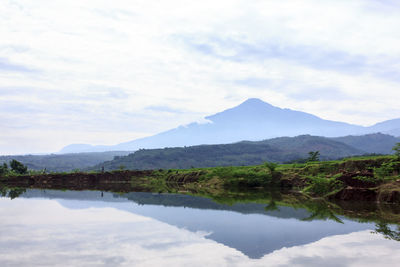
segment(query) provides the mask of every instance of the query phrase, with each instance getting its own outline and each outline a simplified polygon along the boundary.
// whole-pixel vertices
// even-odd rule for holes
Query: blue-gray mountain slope
[[[329,137],[336,137],[350,135],[358,135],[377,132],[390,133],[400,135],[400,119],[380,123],[370,127],[364,127],[336,121],[325,120],[308,113],[287,109],[283,109],[271,105],[258,99],[253,98],[247,100],[238,106],[205,118],[211,122],[204,124],[194,123],[157,134],[153,136],[142,138],[112,146],[70,145],[61,150],[61,153],[96,151],[121,151],[126,150],[133,151],[142,148],[153,148],[176,147],[188,146],[206,144],[223,144],[236,142],[244,140],[257,141],[276,137],[287,136],[291,137],[306,134]]]

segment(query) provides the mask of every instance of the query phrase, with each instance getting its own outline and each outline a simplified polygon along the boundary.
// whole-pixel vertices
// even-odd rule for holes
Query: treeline
[[[322,160],[331,160],[356,155],[366,154],[366,152],[337,141],[328,138],[306,135],[295,137],[286,137],[278,138],[257,142],[246,141],[232,144],[218,145],[206,145],[187,147],[156,149],[143,149],[123,157],[116,157],[111,161],[104,162],[92,168],[94,170],[135,169],[180,169],[223,166],[247,166],[260,164],[267,161],[281,163],[305,160],[310,157],[309,151],[319,151],[318,158]]]
[[[63,172],[97,170],[105,170],[128,169],[157,169],[161,168],[168,169],[172,168],[183,169],[194,167],[239,166],[257,165],[266,161],[279,163],[296,162],[306,162],[310,151],[319,151],[318,158],[322,160],[332,160],[356,155],[375,154],[393,154],[392,148],[400,139],[389,135],[381,134],[371,134],[360,136],[350,136],[335,138],[329,138],[306,135],[295,137],[282,137],[256,142],[245,141],[232,144],[216,145],[206,145],[174,148],[156,149],[143,149],[133,153],[126,151],[119,151],[84,153],[37,155],[9,156],[0,156],[0,166],[15,159],[32,170],[47,172]]]
[[[8,164],[4,162],[4,163],[0,165],[0,176],[11,175],[25,174],[28,173],[28,167],[24,165],[20,162],[14,159],[9,162],[9,166]]]
[[[67,172],[77,170],[77,169],[82,170],[93,166],[102,162],[112,160],[116,156],[122,156],[127,155],[132,152],[124,151],[111,151],[109,152],[78,153],[64,154],[36,155],[29,155],[7,156],[0,156],[0,166],[4,163],[8,163],[13,160],[18,161],[25,165],[31,170],[55,172]]]

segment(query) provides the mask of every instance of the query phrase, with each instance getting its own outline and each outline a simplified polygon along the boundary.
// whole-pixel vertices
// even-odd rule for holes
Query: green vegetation
[[[321,160],[319,159],[320,157],[320,152],[318,151],[311,151],[308,153],[309,157],[307,158],[307,162],[312,162]]]
[[[0,165],[0,176],[7,174],[9,170],[8,171],[8,167],[7,163],[2,163],[4,164]]]
[[[261,187],[266,186],[271,184],[273,179],[272,173],[269,167],[265,168],[260,167],[258,168],[249,168],[227,167],[219,167],[210,169],[207,175],[208,178],[212,178],[221,179],[226,187],[246,187],[244,188],[253,187]]]
[[[10,199],[14,199],[18,197],[25,192],[26,192],[26,188],[18,188],[20,187],[14,188],[8,188],[0,185],[0,196],[3,197],[9,197]]]
[[[241,142],[223,145],[206,145],[174,148],[156,149],[142,149],[134,153],[125,151],[61,154],[39,155],[9,156],[0,156],[0,166],[4,163],[8,163],[13,159],[17,160],[32,170],[46,172],[68,172],[79,169],[83,171],[96,170],[119,170],[121,165],[127,170],[166,169],[180,169],[231,166],[247,166],[258,165],[264,162],[285,163],[305,163],[310,160],[316,160],[309,157],[309,151],[319,152],[316,159],[323,161],[332,160],[353,156],[377,153],[389,154],[393,152],[400,153],[392,149],[395,144],[400,142],[399,138],[382,134],[371,134],[362,136],[351,136],[336,138],[328,138],[306,135],[294,137],[283,137],[255,142]],[[3,168],[0,167],[0,174]]]
[[[330,197],[347,186],[347,179],[373,184],[372,190],[381,192],[382,188],[391,192],[400,192],[400,186],[396,183],[399,178],[400,162],[396,156],[373,157],[355,158],[334,161],[320,162],[316,161],[300,164],[278,164],[270,162],[255,166],[221,167],[180,170],[160,170],[138,172],[118,171],[110,173],[93,173],[92,177],[99,175],[128,175],[127,184],[122,180],[112,179],[101,181],[108,191],[120,192],[138,191],[183,193],[210,198],[219,204],[232,205],[236,203],[256,203],[265,205],[263,213],[273,212],[284,206],[288,206],[306,210],[303,216],[296,218],[304,221],[319,220],[331,220],[341,223],[341,215],[362,222],[376,222],[376,233],[383,233],[387,239],[399,240],[400,229],[395,229],[389,224],[400,222],[400,205],[384,204],[385,201],[375,202],[348,202],[344,201],[336,202]],[[77,179],[77,183],[87,180],[90,175],[80,177],[80,173],[72,173],[58,176],[55,184],[49,183],[57,175],[40,175],[40,181],[50,178],[43,184],[27,185],[32,188],[55,188],[54,186],[65,186],[58,189],[76,189],[72,183],[60,184],[60,180]],[[14,198],[25,192],[25,188],[14,184],[22,177],[10,169],[8,170],[16,177],[6,177],[0,178],[0,185],[5,183],[6,187],[0,186],[0,196]],[[77,187],[77,190],[99,190],[90,181],[87,187]],[[168,202],[168,205],[179,205],[179,203]],[[394,203],[400,203],[400,199],[394,199]],[[190,202],[181,204],[190,207]]]
[[[227,166],[249,166],[262,164],[264,162],[270,162],[281,163],[295,161],[305,162],[308,160],[314,161],[321,160],[331,160],[356,155],[364,154],[365,152],[342,143],[326,138],[307,135],[302,136],[277,138],[256,142],[245,141],[232,144],[218,145],[210,145],[157,149],[142,149],[123,157],[116,157],[112,160],[99,164],[92,168],[94,170],[100,170],[104,166],[105,170],[117,170],[122,165],[131,170],[164,169],[180,169],[214,167]],[[308,152],[313,151],[311,156]]]
[[[396,156],[400,159],[400,142],[398,143],[394,146],[392,150],[394,151]]]
[[[89,173],[77,172],[61,174],[42,174],[30,172],[30,176],[21,176],[26,170],[22,164],[14,162],[11,169],[4,175],[5,179],[20,175],[20,178],[10,181],[12,186],[18,186],[18,179],[25,185],[35,183],[36,178],[41,187],[60,188],[65,184],[82,190],[88,186],[98,190],[116,188],[125,192],[134,191],[172,192],[197,192],[215,194],[226,189],[237,191],[258,188],[268,189],[276,187],[293,189],[309,197],[340,198],[340,194],[344,189],[348,190],[347,194],[362,194],[357,198],[362,198],[365,192],[369,194],[368,199],[377,201],[400,202],[400,160],[394,156],[385,156],[350,158],[333,161],[309,161],[305,163],[279,164],[272,162],[265,162],[259,165],[251,166],[235,166],[202,168],[136,171],[122,170],[110,172],[97,172]],[[315,160],[318,155],[318,150],[309,155]],[[7,169],[3,165],[2,170]]]
[[[14,159],[10,162],[10,164],[11,170],[18,174],[26,174],[28,169],[27,166],[24,165],[20,162]]]
[[[382,180],[386,179],[390,179],[390,178],[394,172],[398,174],[400,170],[400,162],[395,160],[392,160],[392,161],[381,163],[383,164],[379,167],[375,167],[374,169],[374,173],[375,173],[377,178]]]
[[[28,172],[28,168],[20,162],[16,160],[12,159],[9,164],[10,165],[10,169],[7,164],[8,163],[3,163],[0,167],[0,176],[20,175],[27,174]]]
[[[0,167],[3,163],[7,163],[14,159],[20,162],[25,165],[31,170],[41,171],[45,170],[49,172],[67,172],[71,171],[75,169],[85,170],[97,164],[107,161],[112,160],[116,156],[123,156],[127,155],[132,152],[122,151],[112,151],[110,152],[101,152],[85,153],[63,154],[38,155],[4,156],[0,156]]]
[[[326,177],[325,175],[321,174],[320,175],[314,176],[309,176],[308,179],[308,183],[309,185],[302,191],[307,192],[309,192],[315,195],[321,196],[325,196],[325,195],[334,193],[343,188],[343,182],[340,181],[335,178],[339,177],[337,175],[333,177]]]
[[[400,241],[400,227],[398,224],[395,231],[386,223],[379,222],[381,223],[377,223],[375,233],[379,233],[384,235],[385,238],[391,240]]]
[[[369,154],[391,154],[393,146],[397,143],[400,142],[400,138],[385,134],[379,133],[374,134],[370,134],[359,136],[349,136],[333,138],[332,139],[339,142],[346,144],[350,146],[364,151]]]

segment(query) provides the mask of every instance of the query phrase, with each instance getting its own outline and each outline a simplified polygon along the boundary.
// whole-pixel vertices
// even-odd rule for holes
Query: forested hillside
[[[379,133],[375,134],[371,134],[360,136],[347,136],[343,137],[333,138],[332,139],[346,144],[358,149],[365,151],[368,153],[387,154],[392,154],[392,149],[396,143],[400,142],[400,139],[390,135]]]
[[[207,145],[159,149],[143,149],[124,157],[115,157],[115,159],[98,165],[92,169],[99,170],[104,166],[105,170],[111,170],[123,168],[130,169],[171,169],[175,168],[179,169],[195,167],[236,166],[256,165],[266,161],[279,162],[286,162],[308,157],[309,151],[319,151],[321,160],[335,159],[355,155],[365,154],[366,152],[328,138],[306,135],[291,138],[289,137],[278,138],[256,142],[245,141],[231,144],[217,145]]]
[[[30,169],[35,170],[43,170],[59,172],[70,171],[77,169],[83,169],[100,163],[106,161],[112,160],[116,156],[123,156],[128,154],[131,152],[123,151],[111,151],[109,152],[78,153],[64,154],[36,155],[29,155],[7,156],[0,156],[0,163],[7,163],[13,159],[21,162],[25,165]]]

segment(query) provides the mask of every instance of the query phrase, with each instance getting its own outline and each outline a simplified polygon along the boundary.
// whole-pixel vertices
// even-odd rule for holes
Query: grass
[[[300,190],[304,193],[310,196],[324,197],[335,193],[344,187],[343,183],[337,179],[347,172],[360,173],[353,179],[380,184],[391,183],[400,178],[400,162],[396,156],[370,156],[366,157],[349,158],[341,160],[331,161],[285,164],[278,164],[267,162],[263,164],[254,166],[238,166],[203,168],[159,170],[149,171],[144,175],[139,175],[131,178],[131,186],[137,190],[159,192],[175,192],[179,191],[200,192],[216,192],[225,188],[242,190],[256,188],[269,188],[289,185]],[[21,176],[14,173],[10,172],[0,179],[7,179]],[[31,172],[27,175],[46,175],[40,172]],[[362,174],[363,172],[373,173],[373,178]],[[111,175],[118,175],[119,171],[113,171]]]

